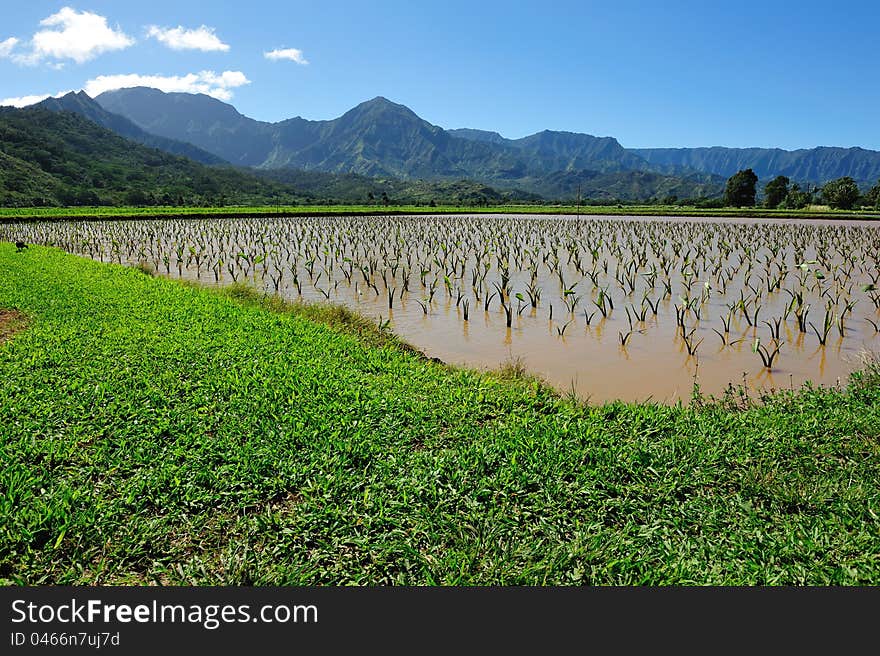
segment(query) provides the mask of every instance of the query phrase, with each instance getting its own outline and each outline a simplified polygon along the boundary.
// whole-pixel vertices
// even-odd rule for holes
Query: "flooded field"
[[[720,395],[731,383],[761,390],[795,387],[807,382],[835,386],[860,365],[865,354],[880,351],[880,225],[864,222],[671,219],[605,217],[484,216],[326,217],[275,219],[198,219],[0,224],[0,240],[44,244],[101,261],[148,267],[160,275],[197,280],[216,286],[240,281],[287,298],[344,304],[381,323],[429,355],[451,363],[491,369],[516,359],[564,393],[571,390],[589,400],[689,400],[695,381],[706,394]]]

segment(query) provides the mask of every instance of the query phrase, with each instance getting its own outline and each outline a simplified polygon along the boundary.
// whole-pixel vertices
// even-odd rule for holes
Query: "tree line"
[[[834,209],[850,210],[859,208],[880,209],[880,180],[864,195],[855,180],[849,175],[829,181],[820,187],[807,186],[804,190],[798,183],[792,183],[787,176],[780,175],[765,184],[763,206],[770,209],[802,209],[812,204],[824,204]],[[739,171],[729,178],[726,185],[723,205],[733,207],[755,207],[756,201],[758,178],[752,168]]]

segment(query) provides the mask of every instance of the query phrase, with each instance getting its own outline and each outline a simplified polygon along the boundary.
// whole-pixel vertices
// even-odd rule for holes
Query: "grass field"
[[[467,206],[446,206],[430,207],[422,205],[415,206],[339,205],[316,205],[312,206],[218,207],[94,207],[0,208],[0,220],[56,219],[184,217],[188,216],[211,217],[260,217],[310,215],[454,214],[466,213],[616,215],[647,216],[715,216],[771,218],[841,218],[880,219],[880,212],[831,210],[822,206],[800,210],[770,210],[759,208],[715,208],[711,209],[679,206],[641,205],[576,206],[572,205],[504,205],[479,207]]]
[[[35,246],[17,254],[13,245],[0,242],[0,307],[17,310],[26,325],[0,347],[0,583],[351,584],[880,584],[880,371],[871,364],[841,389],[806,389],[749,401],[735,393],[718,402],[698,399],[690,407],[612,404],[599,407],[578,405],[508,367],[505,376],[458,370],[428,360],[343,310],[282,305],[245,290],[208,291]]]

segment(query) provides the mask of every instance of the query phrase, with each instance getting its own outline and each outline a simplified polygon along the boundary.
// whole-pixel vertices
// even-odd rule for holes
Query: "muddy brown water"
[[[515,359],[562,392],[571,391],[593,401],[689,401],[695,382],[704,394],[721,395],[732,383],[756,392],[812,384],[830,386],[843,384],[871,353],[880,352],[880,334],[870,322],[880,323],[875,295],[880,224],[863,221],[836,221],[635,217],[463,216],[427,217],[298,217],[286,219],[200,219],[96,222],[63,222],[0,226],[0,240],[19,236],[105,261],[146,265],[169,277],[197,280],[209,285],[245,282],[286,298],[344,304],[377,321],[389,320],[392,331],[430,356],[458,365],[491,369]],[[502,279],[502,264],[508,264],[511,327],[496,294],[486,312],[484,302]],[[782,341],[780,353],[769,370],[754,350],[755,340],[771,351]],[[808,308],[806,332],[800,331],[793,307],[798,293],[800,309]],[[827,304],[833,324],[822,346],[810,322],[822,333]],[[597,304],[602,289],[615,303],[605,318]],[[532,308],[526,295],[530,283],[543,291],[537,308]],[[760,306],[757,325],[748,325],[756,303]],[[689,300],[684,330],[677,317]],[[487,272],[475,289],[473,270]],[[564,304],[580,297],[572,313]],[[393,309],[388,308],[388,292],[394,290]],[[427,303],[432,281],[436,281],[433,299]],[[465,322],[463,300],[467,299],[469,316]],[[844,316],[842,337],[838,319]]]

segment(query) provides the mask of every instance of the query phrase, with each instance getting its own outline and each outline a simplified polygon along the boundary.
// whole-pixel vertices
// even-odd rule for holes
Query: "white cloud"
[[[309,62],[305,59],[301,50],[294,48],[288,48],[284,49],[277,49],[270,51],[264,52],[264,58],[275,61],[282,60],[289,60],[301,65],[307,65]]]
[[[11,37],[3,41],[0,41],[0,58],[7,58],[11,56],[12,51],[19,41],[16,37]]]
[[[46,28],[58,28],[41,30],[34,34],[30,42],[30,53],[10,54],[13,47],[18,43],[17,39],[6,39],[2,47],[8,49],[7,56],[17,63],[33,65],[45,60],[64,60],[69,59],[81,64],[104,52],[123,49],[133,45],[135,41],[119,29],[114,29],[109,26],[105,17],[87,11],[79,12],[69,7],[63,7],[61,10],[41,21],[40,25]]]
[[[211,70],[179,76],[142,75],[138,74],[104,75],[87,81],[82,89],[92,98],[106,91],[141,86],[155,88],[165,92],[202,93],[228,102],[233,96],[232,90],[250,83],[245,74],[239,71],[225,71],[219,74]],[[0,99],[0,106],[23,107],[37,103],[49,97],[61,97],[71,91],[64,91],[53,94],[30,95]]]
[[[0,106],[10,106],[19,108],[35,104],[45,99],[51,97],[49,93],[44,95],[33,95],[18,97],[11,97],[0,100]]]
[[[241,71],[225,71],[219,75],[212,71],[202,71],[181,76],[142,75],[138,74],[104,75],[87,81],[83,89],[93,98],[106,91],[141,86],[155,88],[165,92],[202,93],[224,101],[230,100],[234,94],[230,90],[251,83]]]
[[[57,98],[66,95],[70,91],[64,91],[54,94],[32,95],[17,97],[11,97],[0,100],[0,106],[10,106],[20,108],[35,104],[51,97]]]
[[[195,29],[186,29],[181,26],[174,28],[163,28],[153,25],[148,28],[147,35],[158,40],[166,46],[174,50],[198,50],[206,52],[215,51],[228,51],[231,47],[223,42],[215,35],[215,29],[203,25]]]

